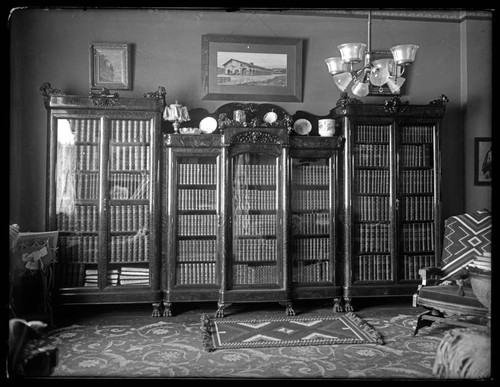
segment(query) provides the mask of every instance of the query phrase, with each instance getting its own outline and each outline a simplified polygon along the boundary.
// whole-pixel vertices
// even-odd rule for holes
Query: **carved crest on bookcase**
[[[64,95],[64,92],[59,89],[53,88],[52,87],[50,83],[46,82],[42,84],[42,86],[38,89],[42,92],[42,96],[45,103],[49,103],[51,96],[56,95]]]
[[[440,98],[435,100],[430,101],[429,104],[430,105],[432,105],[445,106],[449,101],[448,97],[446,95],[442,94]]]
[[[166,90],[164,87],[160,86],[159,86],[157,91],[153,92],[149,92],[144,94],[143,97],[146,98],[154,98],[161,99],[163,103],[163,106],[166,106]]]
[[[342,112],[344,115],[347,111],[347,109],[348,105],[353,104],[362,104],[364,103],[360,100],[355,98],[349,97],[347,92],[340,92],[340,97],[336,104],[336,106],[341,106]]]
[[[247,132],[240,133],[236,135],[230,140],[230,144],[239,143],[243,143],[260,144],[258,143],[267,144],[276,144],[283,145],[283,140],[279,137],[268,133],[257,131],[245,131]]]
[[[107,106],[113,106],[117,103],[119,98],[119,94],[115,92],[116,93],[111,93],[110,90],[104,87],[95,87],[90,90],[89,94],[89,98],[94,106],[104,107]]]
[[[394,114],[401,113],[405,111],[409,108],[409,101],[406,101],[402,102],[400,98],[396,96],[388,100],[385,100],[384,103],[383,108],[384,106],[384,111],[389,114]]]

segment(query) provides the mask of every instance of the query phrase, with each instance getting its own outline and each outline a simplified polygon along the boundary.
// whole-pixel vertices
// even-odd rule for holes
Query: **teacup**
[[[334,135],[335,131],[335,120],[333,119],[322,119],[318,120],[318,131],[320,136],[327,137],[331,137]]]

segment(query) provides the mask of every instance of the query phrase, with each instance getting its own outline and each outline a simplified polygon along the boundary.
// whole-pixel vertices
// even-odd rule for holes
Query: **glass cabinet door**
[[[196,285],[200,286],[218,283],[217,269],[216,271],[218,248],[217,250],[218,230],[218,156],[176,156],[176,169],[177,189],[173,192],[176,202],[174,210],[176,214],[175,239],[172,243],[176,243],[174,268],[175,272],[174,286]]]
[[[59,239],[58,262],[56,266],[55,286],[59,288],[89,286],[98,286],[97,273],[97,267],[99,251],[98,246],[98,228],[100,141],[100,119],[74,118],[59,118],[55,121],[57,146],[55,164],[55,210],[56,226],[59,231]]]
[[[150,259],[151,201],[151,173],[152,125],[150,120],[130,119],[111,119],[109,123],[109,171],[107,185],[109,201],[108,216],[109,220],[108,257],[106,268],[106,286],[150,286],[150,274],[149,263]]]
[[[402,252],[403,260],[400,269],[400,278],[406,280],[420,280],[418,270],[426,266],[433,267],[438,266],[438,258],[436,254],[436,216],[435,212],[436,200],[434,168],[434,161],[435,125],[405,125],[400,127],[399,134],[399,154],[398,177],[399,209],[401,226],[399,238],[400,244],[399,248]]]
[[[331,177],[332,171],[331,158],[314,158],[291,158],[291,225],[292,281],[296,283],[311,283],[332,282],[333,274],[333,267],[332,260],[333,250],[332,246],[334,239],[332,223],[332,195],[330,182],[335,180]]]
[[[394,270],[392,257],[391,192],[391,125],[360,124],[355,127],[353,139],[353,189],[352,196],[354,245],[353,266],[353,282],[394,281]]]
[[[249,287],[278,286],[280,283],[278,241],[278,210],[279,198],[277,185],[279,166],[277,157],[261,153],[244,153],[231,157],[232,185],[232,246],[230,287],[234,288]]]

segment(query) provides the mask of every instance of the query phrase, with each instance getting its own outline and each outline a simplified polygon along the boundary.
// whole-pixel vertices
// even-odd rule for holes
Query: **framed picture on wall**
[[[492,139],[488,137],[476,137],[475,140],[475,160],[474,185],[492,185]]]
[[[201,72],[202,80],[202,99],[207,100],[269,101],[302,102],[302,60],[303,40],[298,38],[250,37],[227,35],[202,35],[202,44]]]
[[[130,45],[126,43],[115,43],[95,42],[90,45],[90,87],[104,87],[111,90],[115,89],[126,90],[131,90],[130,75]]]

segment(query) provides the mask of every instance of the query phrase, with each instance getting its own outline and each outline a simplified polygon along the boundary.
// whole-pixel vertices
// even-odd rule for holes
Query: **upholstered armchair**
[[[446,220],[443,243],[442,267],[438,268],[432,267],[424,268],[419,271],[422,281],[413,297],[413,307],[422,306],[427,310],[419,315],[414,333],[415,336],[421,327],[430,326],[433,322],[438,321],[466,327],[490,324],[489,302],[485,300],[485,291],[489,296],[491,289],[484,289],[491,284],[491,239],[492,217],[491,213],[485,210],[450,217]],[[482,282],[475,281],[480,271]],[[471,273],[474,278],[473,285],[471,283]],[[482,293],[478,299],[478,292]]]

